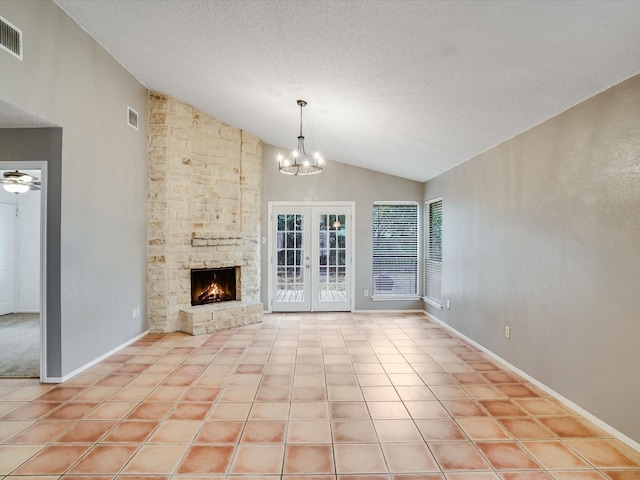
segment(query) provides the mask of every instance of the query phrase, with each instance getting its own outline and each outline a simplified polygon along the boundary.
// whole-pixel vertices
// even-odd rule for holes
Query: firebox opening
[[[206,269],[195,269],[191,270],[191,304],[192,306],[236,300],[237,296],[236,291],[236,267],[227,267],[229,268]]]

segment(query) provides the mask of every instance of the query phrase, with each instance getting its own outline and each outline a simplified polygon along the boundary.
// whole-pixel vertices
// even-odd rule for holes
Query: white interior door
[[[15,242],[15,204],[0,203],[0,315],[12,313],[15,311],[15,274],[14,270]]]
[[[351,257],[352,205],[328,205],[316,204],[307,206],[276,206],[272,208],[271,269],[271,311],[350,311],[352,294],[351,281]]]

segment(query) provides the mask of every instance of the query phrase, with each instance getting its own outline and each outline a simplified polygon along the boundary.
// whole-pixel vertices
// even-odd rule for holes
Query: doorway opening
[[[42,184],[42,190],[31,190],[17,194],[8,192],[0,187],[0,268],[0,378],[43,378],[44,340],[44,271],[45,259],[44,248],[45,200],[46,162],[1,162],[0,167],[0,177],[6,172],[18,170],[40,180]]]

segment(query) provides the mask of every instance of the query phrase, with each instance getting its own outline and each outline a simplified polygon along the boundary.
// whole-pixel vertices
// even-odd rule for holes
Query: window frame
[[[372,207],[372,250],[371,259],[372,271],[371,300],[376,301],[420,300],[420,264],[421,266],[420,237],[421,228],[420,221],[420,202],[412,201],[374,201]],[[385,294],[378,288],[380,276],[379,275],[380,265],[376,266],[376,258],[385,258],[381,254],[376,255],[376,234],[378,222],[376,222],[377,209],[382,206],[393,207],[415,207],[415,240],[413,250],[409,256],[386,256],[390,259],[409,258],[413,259],[415,272],[408,272],[415,276],[408,280],[410,286],[416,285],[414,291],[396,293],[394,287],[394,292]],[[401,270],[390,272],[391,276],[395,273],[400,273]],[[394,286],[397,279],[393,279]]]
[[[438,309],[442,309],[442,281],[443,259],[443,202],[442,195],[429,200],[425,201],[424,208],[423,254],[424,284],[424,296],[422,297],[424,302]],[[429,286],[435,283],[433,278],[428,277],[434,270],[429,262],[433,262],[433,251],[431,239],[432,214],[432,204],[440,202],[439,208],[440,212],[439,253],[435,257],[439,259],[439,272],[437,272],[437,277],[438,289],[440,293],[439,298],[428,295]]]

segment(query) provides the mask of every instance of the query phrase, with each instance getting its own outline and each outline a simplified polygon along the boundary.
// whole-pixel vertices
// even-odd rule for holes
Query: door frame
[[[48,162],[44,160],[37,161],[0,161],[0,170],[40,170],[41,193],[40,208],[40,300],[40,380],[41,384],[46,381],[47,335],[46,319],[47,307],[47,239],[47,189],[48,183],[47,170]]]
[[[273,294],[274,290],[273,277],[273,207],[348,207],[351,213],[350,224],[350,233],[347,240],[349,251],[349,282],[348,286],[350,293],[349,311],[353,313],[355,302],[355,282],[354,273],[355,269],[354,260],[355,230],[355,201],[268,201],[268,228],[267,247],[268,257],[267,261],[268,265],[267,300],[267,312],[272,313]]]

